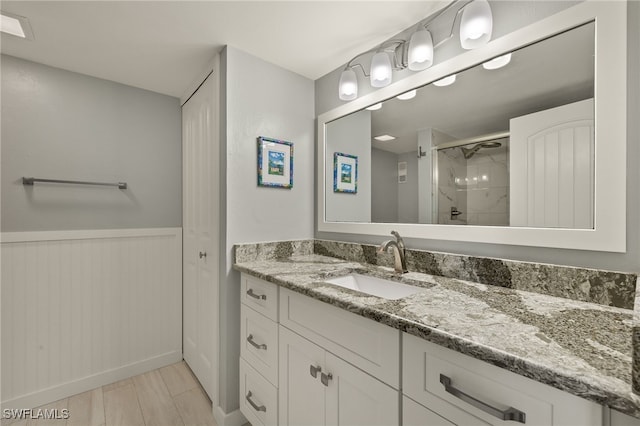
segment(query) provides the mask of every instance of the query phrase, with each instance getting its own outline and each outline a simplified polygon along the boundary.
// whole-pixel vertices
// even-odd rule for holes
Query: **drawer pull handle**
[[[321,380],[322,384],[328,387],[328,382],[333,379],[333,377],[331,373],[327,374],[323,373],[321,373]]]
[[[253,396],[251,391],[250,390],[246,396],[246,399],[249,403],[255,410],[261,412],[259,411],[265,412],[267,411],[266,407],[263,405],[258,406],[251,398]]]
[[[266,300],[267,298],[267,296],[263,294],[264,295],[260,295],[253,292],[253,289],[249,289],[246,293],[246,294],[255,299],[260,300]]]
[[[258,344],[253,340],[253,336],[251,333],[247,338],[246,340],[253,346],[257,349],[259,350],[262,349],[267,350],[267,345],[265,344]]]
[[[320,372],[321,372],[321,367],[319,366],[310,365],[310,374],[313,378],[317,378],[317,373]]]
[[[525,424],[526,422],[526,413],[511,407],[505,410],[500,410],[461,391],[452,386],[450,378],[440,373],[440,383],[444,385],[446,392],[447,392],[467,403],[497,418],[505,421],[510,420]]]

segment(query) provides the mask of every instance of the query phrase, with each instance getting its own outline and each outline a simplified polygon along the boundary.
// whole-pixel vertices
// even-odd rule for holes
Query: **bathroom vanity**
[[[631,391],[631,332],[632,310],[566,298],[415,272],[397,275],[387,265],[392,261],[387,254],[377,255],[377,264],[349,259],[348,250],[367,252],[361,245],[344,243],[335,253],[344,259],[327,256],[327,246],[317,241],[236,246],[236,270],[242,272],[241,355],[240,389],[241,411],[253,425],[295,425],[302,424],[343,425],[496,424],[561,425],[640,425],[640,398]],[[367,293],[377,293],[375,285],[355,290],[329,281],[354,274],[388,281],[391,292],[381,297]],[[565,273],[580,273],[586,283],[616,278],[622,288],[636,277],[606,272],[574,269]],[[397,283],[410,285],[419,290],[413,294],[393,293]],[[592,280],[587,274],[601,274]],[[545,265],[528,264],[535,269]]]

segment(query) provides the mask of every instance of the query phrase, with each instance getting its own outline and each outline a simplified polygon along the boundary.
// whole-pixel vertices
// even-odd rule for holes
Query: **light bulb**
[[[409,91],[397,96],[396,98],[400,100],[407,100],[411,99],[415,97],[417,93],[416,89]]]
[[[485,44],[491,39],[492,31],[492,14],[490,6],[487,0],[474,0],[464,7],[460,25],[460,40],[462,48],[467,49],[473,49],[481,46]]]
[[[508,54],[501,56],[495,58],[482,64],[483,68],[488,70],[492,70],[500,68],[507,65],[510,62],[511,58],[511,53],[508,53]]]
[[[422,28],[414,32],[409,41],[408,60],[408,68],[413,71],[419,71],[428,68],[433,64],[434,48],[431,33],[424,28]]]
[[[341,75],[339,83],[339,99],[347,101],[352,100],[357,98],[358,91],[357,78],[354,70],[349,68],[344,70]]]
[[[384,87],[390,84],[392,79],[392,70],[389,55],[383,51],[375,54],[372,59],[370,73],[370,82],[372,87]]]
[[[452,75],[446,77],[439,80],[433,82],[434,85],[440,87],[447,86],[453,84],[456,80],[456,74],[452,74]]]

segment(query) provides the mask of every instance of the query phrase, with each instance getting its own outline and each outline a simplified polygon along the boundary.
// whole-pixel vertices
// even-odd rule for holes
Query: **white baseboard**
[[[247,420],[242,413],[238,409],[229,413],[225,413],[220,406],[214,408],[213,413],[216,424],[220,426],[241,426],[247,423]]]
[[[34,408],[93,389],[124,379],[137,375],[181,361],[183,357],[181,352],[174,351],[131,364],[106,371],[32,393],[2,402],[2,409],[25,409]]]

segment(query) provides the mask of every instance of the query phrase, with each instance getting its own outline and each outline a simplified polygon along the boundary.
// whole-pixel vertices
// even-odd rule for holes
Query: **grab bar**
[[[33,186],[35,182],[46,183],[51,183],[74,184],[84,185],[103,186],[112,186],[117,187],[120,189],[127,189],[127,182],[107,183],[99,182],[77,181],[66,180],[50,179],[45,179],[29,177],[23,177],[23,185],[29,185]]]

